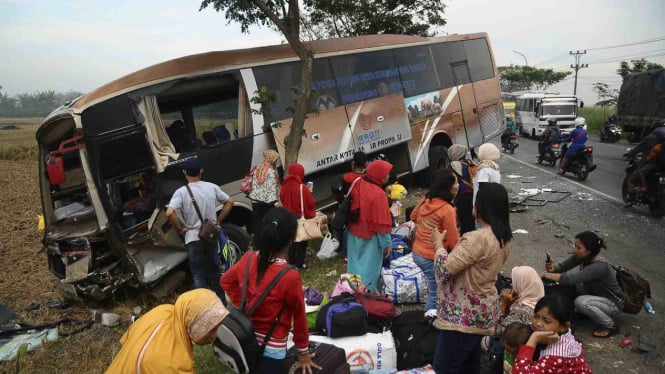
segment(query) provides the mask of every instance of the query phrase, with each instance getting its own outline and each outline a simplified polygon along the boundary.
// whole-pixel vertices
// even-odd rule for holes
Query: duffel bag
[[[355,296],[346,293],[330,299],[327,305],[322,306],[318,314],[316,322],[316,329],[323,334],[332,338],[363,335],[367,333],[368,318],[367,311],[363,306],[355,301]]]

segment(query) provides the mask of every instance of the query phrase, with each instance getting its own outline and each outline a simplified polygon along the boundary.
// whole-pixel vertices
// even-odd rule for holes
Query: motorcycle
[[[593,147],[587,146],[586,147],[575,152],[571,157],[567,167],[563,174],[569,172],[575,174],[579,180],[584,181],[588,177],[589,173],[596,169],[596,165],[593,164]],[[568,145],[564,144],[561,148],[561,162],[567,151]]]
[[[541,164],[544,162],[550,163],[548,164],[553,167],[556,163],[559,158],[561,158],[562,153],[561,150],[561,143],[556,142],[546,146],[545,150],[537,159],[538,163]]]
[[[504,152],[505,152],[509,151],[513,155],[515,150],[519,145],[517,141],[517,136],[514,134],[505,134],[502,138],[502,148]]]
[[[622,133],[621,127],[615,124],[611,124],[608,126],[603,126],[600,132],[600,142],[606,142],[613,143],[617,142],[621,139]]]
[[[626,156],[629,166],[626,170],[626,176],[622,184],[622,198],[625,203],[632,203],[648,205],[650,212],[653,217],[659,218],[665,216],[665,171],[659,170],[649,173],[644,176],[646,184],[646,189],[637,190],[631,198],[628,192],[628,180],[632,173],[636,171],[643,162],[644,155],[640,153],[634,155]]]

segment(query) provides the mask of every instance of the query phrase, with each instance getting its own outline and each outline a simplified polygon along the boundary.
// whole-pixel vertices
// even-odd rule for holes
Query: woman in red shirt
[[[298,351],[297,360],[297,367],[301,367],[303,373],[311,373],[314,368],[321,369],[314,363],[308,349],[309,339],[302,284],[299,272],[289,270],[272,289],[250,318],[259,344],[263,344],[265,336],[275,320],[280,309],[284,308],[272,335],[265,348],[261,370],[262,373],[285,373],[284,367],[287,339],[293,320],[294,332],[293,340]],[[241,303],[242,288],[248,260],[250,261],[249,274],[246,295],[249,306],[263,292],[271,281],[288,265],[286,259],[290,244],[295,236],[297,228],[297,218],[290,212],[282,208],[271,209],[263,218],[254,243],[260,252],[249,251],[239,261],[221,277],[220,285],[230,298],[232,303],[237,306]]]
[[[280,191],[280,198],[282,206],[299,217],[303,216],[307,219],[315,217],[316,211],[315,200],[310,190],[303,184],[303,180],[305,173],[304,167],[299,164],[295,163],[288,166],[288,172]],[[305,256],[308,243],[306,240],[302,242],[294,242],[291,247],[288,258],[290,264],[293,264],[301,271],[305,269]]]

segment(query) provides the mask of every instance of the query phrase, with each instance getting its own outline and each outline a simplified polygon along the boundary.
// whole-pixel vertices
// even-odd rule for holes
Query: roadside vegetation
[[[609,115],[616,114],[616,107],[597,107],[584,107],[579,110],[579,116],[584,117],[587,123],[587,127],[588,133],[598,135]]]

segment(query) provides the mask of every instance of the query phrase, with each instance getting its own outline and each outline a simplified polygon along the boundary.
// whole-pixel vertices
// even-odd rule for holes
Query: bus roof
[[[234,50],[209,52],[182,57],[153,65],[129,74],[106,84],[81,97],[72,107],[80,110],[100,99],[104,98],[117,92],[129,89],[153,81],[200,72],[225,70],[222,68],[258,65],[268,61],[297,58],[296,55],[288,44]],[[426,44],[447,41],[487,38],[487,33],[474,33],[476,34],[455,35],[443,37],[426,37],[385,34],[323,40],[314,41],[306,43],[316,55],[346,51],[350,51],[377,48],[400,45],[419,44]]]

